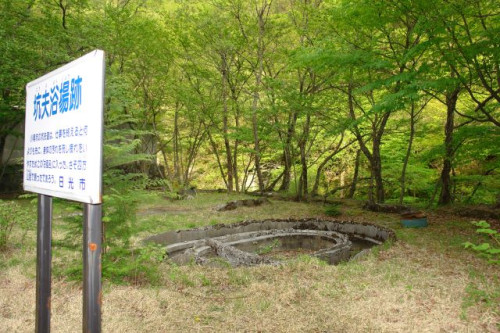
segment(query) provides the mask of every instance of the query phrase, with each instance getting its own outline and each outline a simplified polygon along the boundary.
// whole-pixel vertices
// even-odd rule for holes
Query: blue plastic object
[[[419,219],[415,219],[401,220],[401,223],[403,227],[412,228],[419,228],[426,227],[428,226],[427,219],[428,218],[421,218]]]

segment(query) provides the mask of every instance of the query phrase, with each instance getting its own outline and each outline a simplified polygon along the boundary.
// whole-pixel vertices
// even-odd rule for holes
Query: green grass
[[[244,195],[232,195],[215,193],[199,193],[193,200],[170,200],[163,198],[159,192],[154,198],[140,205],[137,215],[136,236],[142,238],[163,232],[181,229],[185,229],[220,224],[234,223],[246,220],[256,220],[274,218],[286,218],[293,217],[298,218],[323,215],[323,206],[319,204],[312,204],[282,201],[276,201],[256,207],[240,207],[236,210],[221,212],[215,210],[216,206],[235,200],[246,199],[255,197]]]
[[[358,261],[332,266],[308,255],[301,255],[281,266],[268,266],[232,268],[225,262],[213,268],[194,264],[180,266],[168,261],[158,263],[159,279],[154,285],[115,285],[104,279],[104,323],[109,331],[151,331],[167,322],[196,331],[242,331],[249,327],[255,327],[263,331],[410,331],[416,327],[424,327],[430,331],[488,331],[499,322],[500,286],[497,269],[461,246],[464,241],[480,241],[482,236],[475,233],[475,227],[466,219],[429,212],[429,227],[420,229],[402,228],[398,215],[367,212],[361,209],[362,203],[354,200],[342,200],[339,207],[342,214],[336,219],[375,223],[395,230],[398,240],[375,247],[369,254]],[[137,193],[141,201],[134,230],[133,245],[142,248],[144,238],[161,232],[255,219],[325,217],[325,206],[321,203],[302,203],[271,200],[271,204],[254,207],[241,207],[233,211],[217,212],[214,208],[221,204],[250,196],[200,192],[194,200],[171,200],[157,193]],[[22,241],[22,230],[14,230],[12,246],[0,254],[0,273],[1,279],[0,300],[8,299],[12,302],[0,304],[0,320],[12,331],[30,331],[33,309],[25,309],[24,305],[33,303],[36,255],[36,224]],[[63,273],[71,261],[81,261],[81,234],[74,234],[74,248],[61,245],[67,231],[64,216],[81,211],[81,206],[55,199],[53,228],[54,316],[61,319],[53,324],[62,331],[75,331],[73,320],[81,315],[81,285],[67,282]],[[24,198],[20,204],[28,207],[34,203]],[[144,318],[151,326],[143,327]],[[273,250],[269,245],[264,252]]]
[[[279,240],[277,239],[275,240],[269,244],[259,247],[255,252],[255,253],[260,255],[267,254],[271,253],[275,248],[279,248],[281,245]]]

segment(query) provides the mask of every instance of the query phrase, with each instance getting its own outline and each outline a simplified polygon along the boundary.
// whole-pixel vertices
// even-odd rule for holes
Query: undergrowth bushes
[[[131,129],[130,124],[134,122],[133,118],[115,113],[112,106],[107,114],[104,149],[103,198],[103,213],[102,272],[103,278],[116,284],[129,283],[137,284],[154,283],[159,279],[158,264],[163,258],[164,252],[159,246],[151,245],[133,244],[132,237],[137,230],[136,223],[136,213],[139,202],[144,201],[147,194],[143,191],[147,185],[147,176],[142,173],[134,173],[129,170],[129,166],[140,163],[146,163],[151,160],[151,156],[137,153],[141,135],[145,134]],[[67,232],[62,245],[67,248],[78,247],[82,239],[76,240],[74,235],[82,235],[82,220],[80,216],[73,216],[65,219]],[[61,270],[63,274],[71,279],[80,280],[82,276],[82,265],[81,258],[73,260],[68,269]]]
[[[336,217],[341,215],[342,214],[340,204],[339,202],[334,202],[336,203],[332,203],[325,208],[325,213],[327,216]]]
[[[480,244],[475,244],[468,242],[463,243],[465,248],[470,248],[475,251],[478,255],[487,259],[489,263],[500,265],[500,234],[490,226],[490,224],[485,221],[480,221],[471,223],[477,227],[476,233],[480,234],[485,235],[489,238],[488,241],[483,242]]]
[[[14,227],[21,229],[21,241],[23,241],[28,230],[36,227],[36,218],[31,209],[23,207],[14,201],[6,201],[0,200],[0,250],[7,249]]]

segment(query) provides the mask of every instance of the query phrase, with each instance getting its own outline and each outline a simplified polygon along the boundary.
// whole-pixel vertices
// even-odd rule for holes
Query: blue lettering
[[[50,99],[50,103],[51,103],[50,107],[51,115],[56,115],[58,110],[58,105],[59,97],[58,92],[59,94],[59,88],[56,84],[56,86],[52,87],[50,91],[51,92]]]
[[[81,85],[82,79],[79,75],[76,79],[72,79],[71,82],[71,87],[70,110],[77,109],[78,109],[82,101],[82,96]]]
[[[35,95],[34,102],[34,113],[33,111],[34,120],[41,119],[41,96],[39,93]]]
[[[61,83],[60,93],[59,108],[59,112],[62,113],[67,112],[69,107],[69,81],[67,80]]]
[[[41,118],[42,120],[45,116],[49,117],[50,115],[47,106],[49,103],[49,94],[46,90],[42,96],[43,100],[41,104],[42,108],[42,113]]]

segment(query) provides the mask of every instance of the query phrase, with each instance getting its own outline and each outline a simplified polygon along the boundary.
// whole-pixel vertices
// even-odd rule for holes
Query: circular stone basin
[[[313,253],[322,249],[331,247],[337,244],[336,239],[332,237],[317,235],[291,234],[289,235],[278,235],[259,240],[249,240],[249,239],[234,245],[237,249],[262,255],[266,255],[271,253],[292,251],[293,250],[297,250],[310,253]]]
[[[165,245],[169,258],[180,264],[192,262],[207,265],[220,265],[221,261],[225,262],[233,266],[245,266],[261,264],[278,264],[294,256],[306,254],[320,258],[330,264],[335,264],[360,256],[374,246],[380,244],[389,239],[395,239],[394,232],[389,229],[366,223],[345,222],[327,219],[305,219],[297,220],[280,220],[246,221],[240,223],[168,232],[150,237],[146,241]]]

